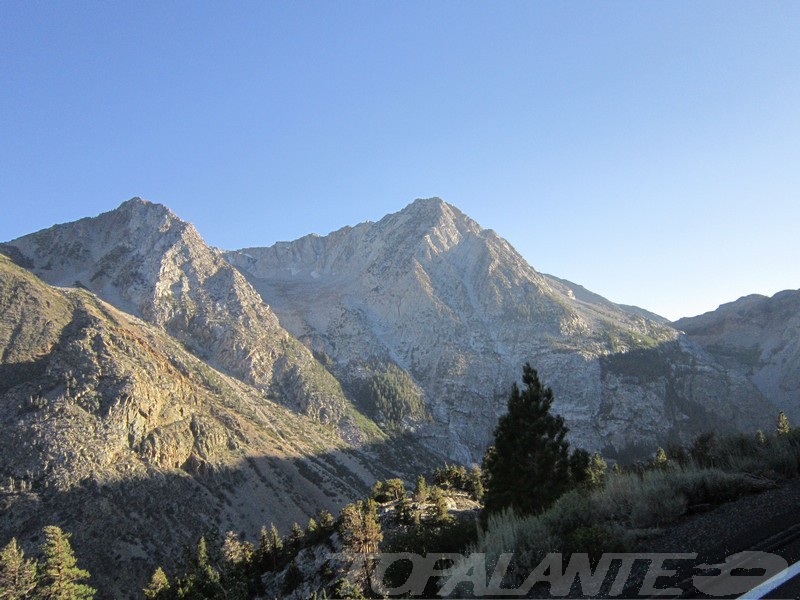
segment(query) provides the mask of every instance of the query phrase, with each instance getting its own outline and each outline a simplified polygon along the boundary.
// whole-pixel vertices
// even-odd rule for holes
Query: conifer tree
[[[391,500],[398,500],[405,495],[405,488],[402,479],[398,478],[387,479],[384,485],[384,494]]]
[[[278,569],[278,565],[283,543],[275,524],[271,523],[269,528],[262,526],[260,533],[259,545],[257,555],[257,561],[259,566],[262,570],[275,571]]]
[[[425,476],[420,474],[417,478],[415,491],[413,497],[416,502],[422,502],[426,501],[428,496],[429,490]]]
[[[450,521],[451,519],[448,508],[448,503],[442,489],[437,486],[433,486],[429,495],[429,499],[433,506],[433,512],[432,516],[435,523],[442,524]]]
[[[222,557],[224,562],[231,566],[249,563],[253,555],[254,551],[252,544],[246,541],[241,540],[239,535],[232,531],[228,531],[225,536],[222,547]]]
[[[81,582],[87,580],[90,576],[89,572],[78,567],[77,562],[69,542],[70,534],[64,532],[57,526],[45,526],[43,530],[45,540],[42,548],[43,562],[37,592],[38,597],[44,600],[79,600],[92,599],[96,593],[95,589]]]
[[[371,588],[371,576],[373,569],[371,562],[371,556],[377,552],[383,537],[377,515],[376,503],[371,498],[367,500],[349,504],[342,509],[340,521],[340,533],[346,549],[353,554],[362,564],[362,568],[367,584]]]
[[[252,564],[255,549],[251,543],[240,538],[239,534],[229,530],[225,536],[221,549],[222,558],[220,583],[224,591],[224,597],[229,600],[247,598],[249,584],[248,577]]]
[[[778,417],[776,427],[776,431],[777,435],[785,435],[791,432],[791,428],[789,420],[784,411],[780,411]]]
[[[0,552],[0,600],[19,600],[30,597],[37,584],[37,568],[36,561],[32,559],[26,559],[24,552],[17,544],[16,538],[12,538],[10,542]]]
[[[592,457],[588,469],[588,473],[587,482],[590,487],[600,487],[605,481],[607,470],[607,463],[597,451]]]
[[[305,537],[310,540],[316,540],[320,530],[317,522],[312,516],[309,520],[305,530]]]
[[[321,509],[318,515],[317,521],[318,523],[318,529],[325,532],[332,531],[335,524],[335,520],[332,514],[326,509]]]
[[[296,522],[291,525],[288,543],[293,552],[299,550],[302,546],[304,539],[304,532],[301,526]]]
[[[394,509],[394,513],[398,522],[403,525],[410,525],[414,523],[416,510],[412,500],[407,496],[405,496],[399,500]]]
[[[484,492],[483,479],[483,475],[480,466],[474,463],[473,464],[468,474],[467,489],[468,493],[472,496],[472,498],[479,502],[483,499]]]
[[[484,494],[485,509],[483,514],[485,518],[491,513],[511,508],[521,515],[538,513],[546,508],[570,487],[568,442],[564,439],[568,430],[561,416],[554,416],[549,412],[554,398],[551,389],[542,385],[535,370],[527,362],[523,369],[523,381],[525,388],[522,392],[514,383],[508,403],[508,412],[500,418],[494,433],[494,443],[485,456],[483,469],[487,472],[487,488]]]
[[[662,447],[659,447],[656,452],[652,465],[655,469],[666,470],[669,466],[669,460],[665,451]]]
[[[767,440],[766,436],[763,431],[764,430],[758,429],[756,432],[756,439],[757,443],[761,446],[766,446],[767,444]]]
[[[569,458],[569,477],[572,482],[579,485],[588,483],[589,475],[589,468],[591,461],[591,457],[587,451],[583,449],[576,449]]]
[[[178,596],[193,598],[214,598],[221,590],[219,571],[212,564],[208,552],[206,539],[203,535],[199,540],[195,550],[195,554],[191,560],[191,570],[183,580],[178,582]]]
[[[149,600],[154,600],[164,596],[170,588],[169,581],[163,569],[159,566],[155,570],[147,587],[143,591],[145,597]]]

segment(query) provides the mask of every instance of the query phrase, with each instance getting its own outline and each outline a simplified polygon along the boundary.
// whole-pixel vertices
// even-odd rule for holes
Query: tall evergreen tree
[[[508,403],[508,412],[500,418],[494,433],[494,445],[486,452],[483,469],[487,474],[487,488],[484,493],[484,516],[511,507],[519,514],[535,514],[545,509],[570,487],[569,469],[570,461],[568,441],[564,440],[568,430],[561,416],[550,414],[553,398],[552,389],[542,385],[535,370],[527,362],[523,369],[523,392],[514,383]]]
[[[209,556],[207,544],[205,536],[201,536],[198,542],[193,566],[193,570],[190,576],[196,592],[205,594],[210,597],[219,591],[220,574],[212,564]]]
[[[32,559],[26,559],[24,552],[18,545],[16,539],[12,539],[0,552],[0,600],[19,600],[31,597],[37,583],[37,568],[36,561]]]
[[[169,581],[163,569],[159,566],[154,572],[148,585],[143,591],[145,598],[149,600],[154,600],[164,596],[170,588]]]
[[[484,493],[483,478],[483,474],[480,467],[476,464],[473,464],[468,474],[468,480],[467,482],[468,492],[475,500],[480,502],[483,498]]]
[[[361,562],[364,575],[368,588],[372,587],[371,578],[373,567],[370,556],[377,552],[383,537],[380,523],[377,517],[377,507],[375,501],[370,499],[346,505],[342,510],[340,520],[340,532],[346,550],[355,555],[356,560]]]
[[[427,500],[429,492],[428,484],[424,475],[420,474],[417,478],[415,490],[413,495],[413,499],[417,502],[423,502]]]
[[[784,411],[780,411],[778,417],[776,427],[776,431],[777,435],[785,435],[791,432],[791,426],[788,418],[785,414]]]
[[[599,453],[595,453],[591,459],[587,474],[587,483],[592,487],[600,487],[605,481],[608,468],[607,464],[603,458]]]
[[[43,528],[45,540],[42,548],[43,561],[37,593],[38,597],[44,600],[85,600],[92,599],[96,593],[95,589],[81,582],[87,580],[90,576],[89,572],[78,567],[77,562],[69,542],[70,534],[63,532],[58,526],[47,526]]]

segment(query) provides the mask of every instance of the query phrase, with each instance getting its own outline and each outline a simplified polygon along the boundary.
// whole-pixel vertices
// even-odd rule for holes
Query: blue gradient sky
[[[700,313],[743,295],[800,287],[800,2],[230,2],[35,2],[6,0],[0,6],[0,240],[110,209],[135,194],[164,204],[195,225],[209,243],[227,248],[269,244],[382,217],[419,197],[440,196],[509,240],[536,269],[574,281],[617,302],[636,304],[672,318]]]

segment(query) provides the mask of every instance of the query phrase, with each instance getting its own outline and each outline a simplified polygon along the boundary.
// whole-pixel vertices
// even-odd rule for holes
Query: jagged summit
[[[418,389],[432,423],[406,423],[432,448],[463,462],[479,459],[521,364],[531,361],[566,404],[561,411],[571,422],[572,436],[589,448],[636,446],[668,435],[687,415],[675,415],[665,390],[677,391],[685,411],[729,397],[738,409],[727,413],[749,426],[755,410],[737,407],[741,394],[758,394],[709,364],[704,372],[714,383],[650,381],[648,391],[633,393],[618,369],[630,369],[628,362],[604,360],[606,356],[681,342],[658,360],[672,365],[665,372],[692,374],[707,361],[670,326],[648,312],[612,303],[572,283],[539,273],[506,241],[440,198],[419,199],[378,221],[344,227],[325,236],[309,236],[267,247],[224,252],[209,248],[194,229],[163,206],[133,198],[114,211],[12,241],[17,256],[48,282],[69,286],[78,282],[112,303],[166,329],[204,359],[258,387],[287,399],[286,403],[324,422],[349,423],[347,394],[356,399],[376,373],[404,372],[408,389]],[[627,427],[625,411],[640,403],[650,403],[648,427]],[[711,400],[695,397],[693,390],[711,385],[716,391]],[[321,356],[339,380],[313,359],[310,349]]]
[[[112,213],[116,211],[125,212],[129,214],[135,214],[140,211],[153,212],[161,214],[167,214],[176,219],[181,221],[170,208],[160,203],[150,201],[137,196],[135,196],[123,202],[115,209],[107,211]]]
[[[462,234],[468,232],[479,233],[484,230],[473,220],[455,206],[437,197],[423,199],[417,199],[398,212],[390,214],[381,219],[378,223],[387,226],[406,226],[410,223],[414,224],[414,228],[408,228],[407,234],[412,235],[426,229],[452,229],[457,230]]]
[[[163,328],[203,359],[280,399],[289,406],[322,421],[339,426],[351,436],[361,436],[351,419],[349,405],[336,381],[291,334],[281,327],[275,315],[241,274],[205,243],[193,225],[180,219],[163,205],[133,198],[112,211],[25,236],[9,243],[34,272],[50,284],[67,287],[79,284],[119,308]]]
[[[417,434],[432,448],[464,462],[479,460],[505,402],[508,387],[525,361],[531,361],[562,400],[559,410],[568,419],[574,441],[590,449],[648,444],[677,426],[665,390],[670,389],[663,381],[649,383],[648,391],[634,394],[616,378],[620,364],[601,361],[606,355],[675,342],[678,333],[656,316],[639,309],[622,307],[572,283],[538,273],[508,242],[439,198],[420,199],[374,223],[364,223],[323,236],[223,254],[241,271],[272,306],[287,329],[320,354],[328,357],[332,370],[346,385],[358,389],[375,369],[403,369],[422,390],[434,422],[417,427]],[[647,427],[630,427],[628,417],[610,407],[625,406],[627,411],[635,404],[650,403]],[[715,385],[726,398],[740,398],[725,374],[708,367]],[[705,361],[682,345],[662,361]],[[681,400],[687,408],[701,405],[705,400],[694,397],[689,383],[682,382]],[[742,411],[744,421],[751,418],[753,411]]]

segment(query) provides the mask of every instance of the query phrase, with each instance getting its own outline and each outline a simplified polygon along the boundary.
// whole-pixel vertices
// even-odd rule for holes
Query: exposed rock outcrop
[[[696,346],[681,344],[681,362],[666,370],[661,381],[640,386],[603,357],[675,343],[680,334],[658,317],[640,309],[620,306],[569,282],[536,272],[507,242],[491,230],[485,230],[454,207],[438,199],[421,200],[379,221],[341,229],[324,237],[313,235],[267,248],[249,248],[224,254],[227,259],[242,271],[273,308],[284,326],[318,354],[329,357],[328,365],[348,389],[371,373],[371,364],[393,364],[406,371],[421,388],[432,422],[410,424],[429,447],[464,462],[479,461],[505,404],[511,383],[518,379],[522,364],[529,360],[557,395],[555,409],[567,419],[573,442],[590,449],[605,449],[612,454],[643,444],[650,449],[671,440],[686,440],[699,428],[758,427],[763,421],[764,400],[751,384],[720,369]],[[687,363],[705,374],[684,385],[674,379]],[[726,410],[719,411],[716,399],[705,400],[701,381],[708,385],[712,396],[723,395],[731,400]],[[646,353],[634,357],[647,363]]]
[[[770,297],[751,295],[721,306],[716,310],[699,316],[677,320],[673,325],[706,350],[720,364],[753,382],[774,407],[774,414],[783,409],[793,422],[800,422],[800,290],[785,290]]]
[[[84,286],[115,306],[162,328],[185,345],[187,349],[203,360],[257,387],[284,404],[321,422],[335,425],[348,439],[366,441],[371,433],[360,430],[353,416],[353,408],[344,396],[337,380],[315,360],[311,353],[280,325],[275,315],[244,277],[203,241],[194,226],[181,220],[164,206],[133,198],[112,211],[24,236],[9,243],[17,260],[53,286]]]

